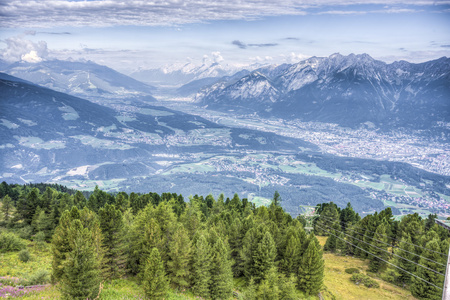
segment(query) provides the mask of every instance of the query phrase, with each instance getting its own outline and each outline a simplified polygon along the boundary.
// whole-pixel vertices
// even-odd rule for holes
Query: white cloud
[[[310,8],[319,9],[329,6],[340,6],[344,8],[350,5],[368,4],[405,6],[444,5],[450,4],[450,0],[314,0],[235,0],[221,1],[187,0],[183,1],[175,0],[159,0],[149,1],[127,0],[118,1],[108,0],[77,1],[61,0],[31,1],[27,0],[12,0],[8,1],[1,1],[0,12],[3,27],[28,27],[85,26],[101,27],[119,25],[168,25],[192,23],[214,20],[249,19],[255,19],[263,16],[296,15],[308,14]],[[345,9],[332,11],[327,13],[342,13]],[[396,12],[404,12],[403,7],[398,7]]]
[[[305,55],[300,53],[296,54],[297,53],[291,52],[287,60],[288,62],[292,63],[296,63],[300,61],[304,60],[310,57],[310,56]]]
[[[37,63],[42,61],[42,58],[38,56],[37,52],[34,50],[33,50],[26,54],[21,56],[21,59],[26,62],[33,63]]]
[[[5,49],[0,50],[1,58],[9,62],[14,62],[23,60],[29,62],[39,62],[48,57],[48,52],[47,43],[44,41],[40,41],[36,43],[21,37],[12,37],[2,41],[7,44]]]
[[[213,59],[215,63],[219,63],[225,60],[224,59],[223,57],[222,57],[220,52],[218,51],[214,52],[211,53],[211,54],[213,57]]]

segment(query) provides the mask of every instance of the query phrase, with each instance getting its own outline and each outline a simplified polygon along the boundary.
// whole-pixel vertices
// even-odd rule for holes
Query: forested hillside
[[[367,216],[362,219],[354,212],[350,205],[342,210],[332,202],[317,206],[317,211],[320,215],[314,222],[314,230],[317,235],[328,236],[323,249],[339,255],[353,256],[369,260],[368,274],[411,290],[412,295],[420,299],[441,299],[446,267],[447,255],[449,248],[449,231],[436,224],[437,215],[429,215],[427,219],[422,219],[417,213],[404,216],[401,220],[395,220],[390,207],[380,212]],[[364,276],[355,273],[352,278],[359,282],[364,282]]]
[[[178,291],[206,299],[300,299],[315,298],[320,294],[334,300],[333,291],[324,286],[324,266],[323,251],[339,256],[350,256],[369,261],[367,270],[352,268],[344,270],[353,274],[350,280],[370,288],[377,288],[379,284],[376,278],[392,283],[410,291],[413,296],[422,299],[440,299],[442,291],[449,240],[449,231],[435,224],[436,214],[423,219],[416,214],[404,216],[401,220],[395,220],[390,208],[361,219],[349,203],[344,209],[331,202],[318,205],[312,214],[301,215],[295,220],[281,208],[281,196],[276,191],[270,205],[257,207],[246,199],[242,199],[236,194],[231,198],[196,195],[187,199],[175,193],[127,194],[123,192],[112,195],[97,188],[86,198],[82,192],[70,190],[58,185],[39,184],[22,186],[2,183],[0,187],[1,198],[0,223],[0,252],[7,253],[19,251],[18,259],[24,263],[31,259],[27,244],[30,240],[40,249],[49,249],[50,271],[38,270],[27,278],[17,279],[14,284],[31,284],[51,282],[55,294],[65,299],[115,299],[103,296],[118,279],[127,278],[136,284],[135,289],[141,289],[147,299],[179,299],[167,298],[170,291]],[[0,277],[0,283],[14,291],[12,277]],[[316,236],[327,236],[323,250]],[[103,291],[105,284],[110,286]]]
[[[192,293],[205,299],[228,299],[234,295],[248,299],[296,299],[316,295],[322,288],[324,264],[321,247],[313,233],[307,235],[300,220],[295,220],[281,208],[278,193],[271,205],[258,207],[237,195],[230,199],[221,195],[215,200],[212,195],[190,197],[186,203],[182,195],[166,193],[131,194],[121,193],[113,196],[96,188],[87,200],[79,190],[72,195],[47,187],[43,193],[36,187],[30,190],[28,186],[7,186],[2,202],[2,216],[1,251],[23,250],[25,239],[51,244],[51,282],[57,286],[63,299],[93,299],[101,293],[103,283],[122,277],[134,278],[143,289],[148,299],[164,299],[169,288]],[[235,284],[237,279],[244,288],[237,288]]]

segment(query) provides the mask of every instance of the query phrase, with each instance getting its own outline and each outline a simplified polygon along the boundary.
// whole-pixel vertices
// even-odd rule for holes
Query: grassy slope
[[[356,300],[395,299],[415,299],[409,291],[381,280],[375,280],[380,284],[380,288],[368,288],[364,286],[359,286],[350,281],[351,274],[344,273],[346,268],[357,268],[364,272],[368,269],[368,260],[363,260],[356,258],[345,256],[339,256],[328,253],[324,253],[325,267],[325,274],[324,283],[330,293],[335,296],[337,300]],[[319,237],[318,238],[322,246],[325,244],[327,237]],[[326,299],[331,299],[331,297],[324,295]]]

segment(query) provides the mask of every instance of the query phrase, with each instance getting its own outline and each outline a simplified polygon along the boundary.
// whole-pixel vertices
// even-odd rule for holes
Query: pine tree
[[[92,299],[99,294],[100,274],[100,265],[97,257],[92,234],[88,228],[84,228],[80,220],[75,219],[71,223],[69,228],[68,235],[71,250],[68,254],[64,264],[63,270],[64,270],[61,280],[61,292],[64,299],[70,299],[83,300],[88,298]]]
[[[195,294],[204,298],[209,298],[209,289],[211,278],[210,270],[211,268],[210,264],[212,256],[210,246],[207,241],[207,240],[202,233],[197,240],[194,249],[193,259],[192,266],[192,272],[193,290]]]
[[[340,228],[340,227],[337,223],[333,223],[332,228],[333,229],[329,228],[327,230],[334,234],[331,234],[329,235],[323,249],[325,251],[336,252],[338,239],[336,237]]]
[[[413,274],[415,270],[415,264],[410,261],[414,261],[416,256],[412,254],[415,250],[413,245],[411,244],[411,240],[408,234],[405,234],[400,243],[399,248],[396,254],[401,257],[408,259],[409,261],[396,257],[396,265],[405,270]],[[412,276],[408,273],[398,269],[398,281],[405,284],[410,284]]]
[[[386,223],[381,223],[377,228],[373,237],[373,240],[371,240],[371,244],[369,250],[371,254],[372,252],[375,256],[371,255],[369,258],[370,262],[369,263],[369,270],[376,273],[384,269],[387,263],[385,262],[388,258],[387,246],[386,227],[387,227]],[[385,259],[383,260],[380,259]]]
[[[124,272],[125,264],[123,237],[123,225],[122,212],[113,205],[107,204],[104,207],[99,209],[98,215],[103,238],[103,244],[105,248],[104,273],[105,278],[110,279],[120,278]]]
[[[233,283],[232,281],[233,277],[227,244],[224,243],[220,237],[218,237],[217,240],[213,246],[213,255],[211,263],[211,272],[210,291],[210,295],[212,299],[226,299],[230,297],[232,293],[232,289]]]
[[[319,217],[316,221],[314,225],[314,232],[318,235],[326,236],[330,234],[325,231],[325,230],[330,231],[330,228],[339,228],[340,226],[339,215],[336,204],[335,205],[333,202],[329,202],[324,208],[322,212],[321,210]]]
[[[258,299],[271,300],[276,300],[280,299],[281,291],[280,292],[279,281],[279,277],[277,271],[275,267],[271,267],[267,272],[266,277],[260,284],[258,289],[257,296]]]
[[[192,246],[187,232],[183,225],[179,224],[178,227],[172,237],[172,241],[169,242],[169,251],[168,255],[169,259],[167,262],[167,272],[171,282],[178,287],[184,288],[190,286],[190,271],[189,264],[191,260],[192,252]]]
[[[410,288],[412,295],[418,298],[437,300],[442,298],[442,290],[439,289],[413,276],[412,280],[412,284]],[[416,275],[421,278],[439,287],[443,286],[444,277],[432,271],[419,266],[417,266],[417,270]],[[426,248],[433,251],[424,250],[421,255],[426,258],[437,262],[444,263],[443,259],[440,254],[436,253],[441,251],[440,246],[438,240],[432,240],[425,245],[425,249]],[[422,258],[419,260],[419,264],[441,273],[445,273],[445,267],[432,261]]]
[[[339,238],[337,238],[336,245],[336,250],[339,251],[340,254],[345,255],[347,250],[347,243],[345,241],[345,235],[342,233],[340,233],[339,236]]]
[[[80,211],[74,206],[70,211],[66,210],[62,215],[58,226],[55,230],[55,232],[52,237],[52,282],[58,282],[64,276],[64,266],[69,253],[71,253],[73,249],[73,244],[70,243],[70,226],[74,220],[80,220],[83,227],[88,229],[91,236],[90,242],[94,248],[96,261],[101,262],[103,261],[102,239],[100,227],[97,218],[94,213],[87,209],[86,207]]]
[[[265,275],[274,265],[275,260],[276,256],[276,248],[275,243],[270,232],[266,231],[261,241],[258,243],[256,251],[254,255],[254,271],[255,269],[254,275],[255,281],[258,282],[263,279]]]
[[[282,202],[281,198],[280,193],[279,195],[278,191],[275,191],[272,202],[274,206],[281,206],[281,200]]]
[[[166,276],[163,263],[159,252],[157,248],[153,248],[149,256],[146,261],[145,266],[142,283],[145,294],[148,299],[164,299],[166,295],[169,285],[168,280]]]
[[[13,204],[11,199],[9,195],[5,195],[2,201],[2,207],[3,219],[8,225],[12,212]]]
[[[281,268],[286,276],[290,276],[292,274],[297,275],[300,263],[301,257],[302,244],[297,236],[292,235],[288,241],[281,263]]]
[[[322,255],[323,255],[318,241],[316,237],[311,233],[309,237],[308,246],[305,252],[302,257],[299,269],[298,282],[298,288],[304,292],[309,295],[317,294],[322,286],[324,274],[324,261]]]

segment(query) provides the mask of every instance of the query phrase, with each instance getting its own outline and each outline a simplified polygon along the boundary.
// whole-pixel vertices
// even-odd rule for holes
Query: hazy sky
[[[141,67],[155,67],[176,62],[181,63],[192,61],[196,63],[218,61],[224,64],[250,64],[254,62],[293,62],[312,56],[327,56],[337,52],[345,55],[351,53],[369,53],[372,57],[389,62],[402,59],[414,62],[420,62],[450,55],[450,0],[433,1],[425,0],[402,1],[390,0],[236,0],[214,1],[192,0],[183,1],[173,0],[162,1],[106,0],[77,1],[57,0],[27,1],[23,0],[0,0],[0,56],[8,62],[23,60],[31,62],[46,59],[89,59],[125,72]]]

